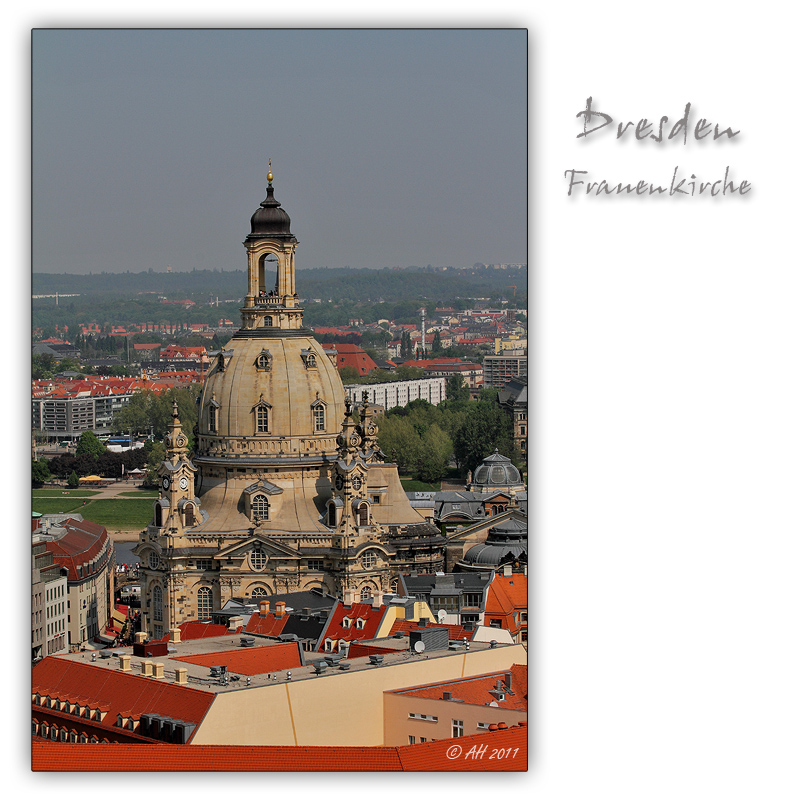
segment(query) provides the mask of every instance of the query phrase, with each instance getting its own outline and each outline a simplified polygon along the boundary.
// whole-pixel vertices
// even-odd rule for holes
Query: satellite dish
[[[446,619],[447,613],[444,609],[440,609],[437,613],[437,619],[439,623],[444,623],[445,619]]]
[[[417,641],[414,645],[414,649],[416,653],[421,653],[425,650],[425,646],[424,642],[420,641]]]
[[[499,705],[496,701],[492,701],[489,705],[491,707],[499,707]]]

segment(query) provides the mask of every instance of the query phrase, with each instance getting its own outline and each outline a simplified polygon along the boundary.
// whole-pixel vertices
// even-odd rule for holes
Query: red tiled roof
[[[374,654],[387,654],[396,653],[398,650],[385,647],[358,642],[354,642],[349,646],[348,653],[348,659],[363,657]]]
[[[262,618],[259,614],[252,614],[245,629],[246,633],[256,633],[269,636],[279,636],[291,615],[284,613],[280,618],[276,618],[274,613],[269,613],[267,616]]]
[[[109,538],[105,528],[101,525],[85,520],[80,521],[69,519],[59,523],[59,527],[65,528],[67,532],[58,539],[46,541],[47,550],[52,553],[54,561],[68,570],[68,580],[73,582],[86,578],[89,573],[79,575],[77,567],[88,565],[102,550]]]
[[[469,631],[460,625],[437,623],[433,623],[429,622],[427,627],[444,628],[448,630],[448,636],[451,641],[457,640],[462,642],[465,637],[471,641],[475,634],[475,630]],[[414,630],[418,628],[418,622],[407,620],[396,620],[389,632],[390,636],[399,632],[407,634],[410,630]]]
[[[360,603],[355,603],[350,607],[346,607],[340,602],[335,608],[323,635],[320,640],[318,650],[323,651],[325,639],[342,640],[348,641],[373,639],[387,610],[386,605],[374,609],[370,604]],[[347,616],[351,621],[350,627],[344,628],[343,621]],[[364,627],[359,629],[356,622],[357,619],[364,619]]]
[[[32,771],[96,772],[101,771],[127,772],[132,771],[170,772],[175,771],[222,772],[235,771],[266,771],[285,772],[308,771],[376,772],[389,771],[527,771],[527,727],[515,727],[454,739],[397,747],[322,747],[194,745],[189,746],[162,744],[143,750],[146,745],[110,744],[79,744],[51,742],[36,738],[32,740]]]
[[[186,641],[204,638],[217,637],[226,635],[230,633],[234,634],[242,632],[241,625],[233,632],[229,631],[227,626],[223,624],[216,624],[194,621],[183,622],[178,626],[181,632],[181,640]],[[159,642],[169,642],[169,632],[160,638],[152,641]]]
[[[301,666],[301,658],[298,642],[287,642],[273,645],[232,650],[188,656],[174,657],[174,660],[205,666],[225,665],[228,672],[248,675],[256,675],[268,672],[295,668]]]
[[[336,361],[336,365],[338,369],[348,366],[355,368],[361,376],[365,375],[377,366],[373,359],[361,348],[355,345],[349,344],[337,344],[330,345],[335,349],[337,354]]]
[[[446,681],[398,690],[390,693],[430,699],[441,699],[444,691],[452,692],[453,698],[463,700],[466,704],[483,706],[497,700],[490,692],[503,677],[506,672],[510,671],[512,676],[512,687],[513,695],[507,693],[504,700],[499,704],[501,708],[518,711],[527,711],[527,665],[513,665],[510,670],[499,671],[466,679]]]
[[[214,694],[190,687],[105,668],[82,662],[48,656],[32,668],[32,692],[63,698],[85,698],[85,702],[91,706],[103,705],[108,706],[109,712],[102,722],[95,723],[100,727],[115,728],[117,715],[121,713],[131,714],[156,713],[196,724],[200,723],[214,699]]]
[[[527,575],[513,572],[511,576],[496,575],[492,583],[498,592],[502,591],[506,596],[515,609],[527,609],[528,605],[527,584]]]

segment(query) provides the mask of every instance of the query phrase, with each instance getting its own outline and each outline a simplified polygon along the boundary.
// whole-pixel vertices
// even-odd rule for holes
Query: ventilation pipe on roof
[[[506,577],[511,577],[512,573],[512,566],[509,564],[505,564],[503,567],[503,576]]]
[[[373,593],[371,599],[371,603],[372,607],[376,609],[381,607],[382,603],[382,595],[379,593]]]
[[[450,692],[445,691],[443,694],[442,699],[448,701],[452,699],[452,693]]]

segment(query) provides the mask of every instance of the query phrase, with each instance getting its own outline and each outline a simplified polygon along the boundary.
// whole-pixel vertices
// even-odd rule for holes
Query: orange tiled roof
[[[436,742],[396,747],[319,747],[195,745],[154,745],[145,750],[143,744],[81,744],[50,742],[35,737],[32,741],[32,771],[96,772],[101,771],[205,772],[260,771],[290,772],[301,771],[379,771],[505,771],[527,771],[527,727],[516,727]],[[503,758],[496,757],[502,749]]]
[[[103,721],[95,723],[100,727],[115,728],[117,714],[125,712],[139,714],[151,712],[198,724],[202,720],[214,699],[215,695],[195,688],[104,668],[87,663],[48,656],[32,668],[32,691],[61,698],[74,697],[83,697],[90,706],[107,705],[110,711]]]
[[[266,617],[262,617],[258,614],[252,614],[245,629],[246,633],[256,633],[269,636],[279,636],[283,630],[290,616],[289,614],[285,613],[278,619],[272,611]]]
[[[514,573],[510,576],[496,575],[493,583],[498,590],[502,590],[509,600],[515,609],[527,609],[528,604],[527,591],[527,576],[523,574]]]
[[[351,607],[347,607],[340,602],[335,608],[319,644],[318,650],[324,651],[324,639],[343,640],[348,641],[373,639],[387,610],[386,605],[374,609],[370,604],[362,603],[353,603]],[[364,627],[358,629],[356,619],[364,619]],[[344,627],[343,622],[345,618],[349,618],[351,622],[349,627]]]
[[[467,630],[461,625],[434,623],[429,622],[427,627],[444,628],[448,630],[448,638],[452,641],[456,640],[462,641],[466,636],[467,640],[471,640],[476,632]],[[397,620],[393,624],[388,636],[391,636],[399,632],[407,634],[409,631],[418,628],[418,622],[407,620]]]
[[[205,666],[225,665],[228,672],[246,675],[256,675],[268,672],[295,668],[301,666],[301,657],[297,642],[287,642],[268,646],[247,648],[179,657],[174,657],[174,660]]]
[[[240,633],[242,629],[241,625],[234,632],[230,632],[225,624],[215,624],[196,621],[187,621],[178,626],[181,632],[181,637],[182,641],[186,641],[204,638],[224,636],[230,633]],[[169,632],[160,638],[152,641],[159,642],[169,642]]]
[[[396,691],[391,693],[430,699],[441,699],[444,691],[452,692],[453,698],[463,700],[466,704],[483,706],[497,700],[490,692],[509,670],[505,670],[466,679],[446,681]],[[499,704],[501,708],[522,711],[527,711],[527,665],[513,665],[511,669],[513,695],[507,693],[504,700]]]

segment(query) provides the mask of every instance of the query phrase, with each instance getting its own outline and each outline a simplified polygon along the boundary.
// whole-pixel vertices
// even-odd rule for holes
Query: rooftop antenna
[[[421,318],[421,331],[422,335],[421,340],[422,358],[425,359],[425,317],[426,311],[424,306],[420,308]]]

